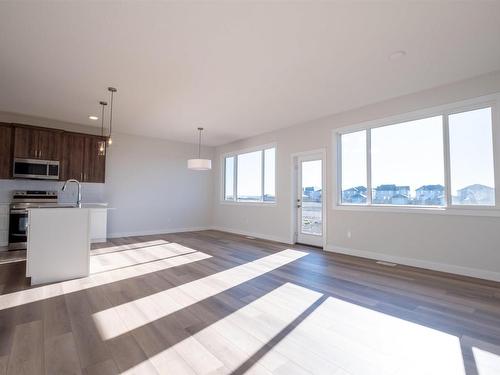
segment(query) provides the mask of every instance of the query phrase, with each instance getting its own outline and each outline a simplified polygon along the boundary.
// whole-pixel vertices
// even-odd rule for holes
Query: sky
[[[322,160],[314,160],[312,161],[306,161],[302,162],[302,188],[314,186],[313,187],[317,190],[322,188]]]
[[[442,117],[438,116],[425,119],[371,129],[372,184],[373,188],[382,184],[408,185],[413,191],[423,185],[436,184],[444,185],[444,170]],[[457,190],[473,184],[481,184],[493,187],[494,183],[491,118],[491,108],[449,115],[451,171],[452,194],[456,194]],[[357,186],[366,186],[366,131],[342,135],[342,190]]]
[[[237,187],[239,196],[260,196],[261,192],[262,176],[262,150],[238,155]],[[271,148],[264,151],[264,161],[265,165],[264,170],[264,194],[275,195],[275,148]],[[232,184],[232,177],[227,176],[226,182]]]

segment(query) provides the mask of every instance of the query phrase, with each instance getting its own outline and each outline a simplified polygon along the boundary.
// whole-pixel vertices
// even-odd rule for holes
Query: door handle
[[[301,205],[299,204],[297,204],[297,208],[301,208]]]

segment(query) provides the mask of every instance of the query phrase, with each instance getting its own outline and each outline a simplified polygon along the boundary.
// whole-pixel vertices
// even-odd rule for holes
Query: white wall
[[[106,163],[106,184],[84,183],[82,189],[82,201],[89,203],[107,202],[113,209],[108,212],[108,237],[161,233],[206,228],[211,224],[213,185],[212,179],[213,171],[191,171],[187,169],[187,159],[197,155],[197,145],[128,135],[118,133],[113,135],[113,145],[109,148]],[[73,185],[65,192],[60,192],[63,182],[26,180],[0,180],[0,202],[9,203],[12,190],[38,189],[43,190],[58,190],[61,203],[76,201],[76,189]],[[100,132],[98,128],[3,112],[0,112],[0,122],[11,122],[42,126],[96,134]],[[214,148],[204,147],[202,153],[208,157],[213,157]]]
[[[136,234],[161,233],[202,228],[206,228],[210,225],[212,205],[213,187],[211,171],[192,171],[187,169],[187,160],[197,154],[195,145],[120,134],[113,136],[113,144],[108,153],[106,171],[105,200],[116,209],[109,212],[108,233],[112,236],[123,236]],[[203,156],[212,157],[213,149],[204,147]]]
[[[333,209],[331,191],[336,170],[332,162],[332,129],[338,128],[450,103],[489,94],[500,92],[500,71],[485,76],[390,100],[314,121],[232,143],[216,148],[214,183],[215,181],[213,220],[214,226],[218,228],[288,242],[292,241],[291,217],[292,213],[292,172],[291,155],[295,153],[324,148],[327,152],[326,198],[327,202],[327,248],[333,250],[442,270],[500,280],[500,218],[490,217],[456,216],[415,213],[391,213],[342,211]],[[220,200],[221,179],[220,162],[222,154],[273,142],[277,142],[277,205],[269,207],[222,204]],[[500,177],[497,172],[497,187],[500,187]],[[350,239],[346,234],[349,230],[352,235]]]

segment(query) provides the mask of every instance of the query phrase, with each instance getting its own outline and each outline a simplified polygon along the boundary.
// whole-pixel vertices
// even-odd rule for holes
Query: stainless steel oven
[[[9,223],[9,249],[13,250],[26,248],[28,219],[28,208],[33,207],[49,207],[57,205],[58,196],[56,191],[14,191],[12,197],[10,208]]]
[[[13,168],[13,177],[18,178],[36,179],[40,179],[59,180],[59,161],[44,160],[32,159],[27,159],[15,158]]]
[[[16,208],[18,209],[11,208],[9,218],[9,247],[12,249],[25,247],[27,240],[27,236],[28,212],[26,208]]]

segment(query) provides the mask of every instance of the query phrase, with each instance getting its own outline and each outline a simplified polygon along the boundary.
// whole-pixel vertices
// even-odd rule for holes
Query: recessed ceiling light
[[[99,119],[97,116],[90,115],[87,117],[91,120],[95,121]]]
[[[398,51],[396,51],[389,56],[389,59],[392,60],[397,60],[402,58],[406,56],[406,51],[400,50]]]

